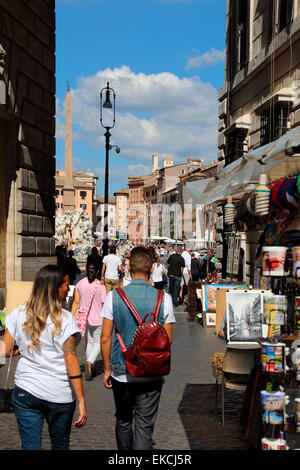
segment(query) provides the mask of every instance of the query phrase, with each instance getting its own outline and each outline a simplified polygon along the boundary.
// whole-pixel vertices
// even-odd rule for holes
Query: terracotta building
[[[73,176],[72,183],[74,190],[74,205],[73,209],[83,208],[89,216],[92,221],[95,215],[96,205],[95,194],[96,196],[96,186],[98,178],[94,173],[86,173],[73,170],[72,172]],[[55,181],[55,193],[56,211],[59,213],[66,209],[64,205],[65,179],[65,170],[56,170]]]
[[[1,37],[0,42],[0,178],[1,182],[0,227],[1,254],[0,259],[0,287],[5,288],[7,280],[33,280],[38,269],[48,263],[56,263],[54,235],[55,152],[55,0],[41,0],[37,2],[0,0]]]

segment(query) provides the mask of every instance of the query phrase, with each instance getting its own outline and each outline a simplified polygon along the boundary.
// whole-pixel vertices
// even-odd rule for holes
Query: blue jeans
[[[41,446],[44,417],[48,425],[51,442],[52,446],[52,450],[69,450],[69,442],[73,417],[76,405],[76,401],[69,403],[54,403],[39,399],[28,392],[16,386],[13,392],[12,399],[15,415],[17,420],[19,433],[22,445],[22,450],[40,450]]]
[[[176,306],[178,305],[178,298],[180,290],[181,277],[177,276],[174,276],[170,275],[169,278],[169,293],[171,294],[172,300],[173,305]]]

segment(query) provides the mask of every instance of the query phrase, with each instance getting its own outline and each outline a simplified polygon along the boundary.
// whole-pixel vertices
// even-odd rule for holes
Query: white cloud
[[[217,91],[210,83],[203,83],[199,77],[185,78],[180,78],[171,73],[150,74],[134,73],[127,65],[119,68],[100,70],[94,76],[80,77],[76,88],[71,89],[73,118],[73,124],[76,128],[76,138],[85,139],[93,148],[104,149],[104,129],[100,126],[99,96],[100,90],[105,87],[108,81],[116,93],[116,125],[111,131],[111,144],[117,144],[122,149],[118,157],[130,163],[138,162],[144,165],[151,167],[152,154],[158,154],[161,158],[172,157],[175,163],[180,163],[190,156],[199,157],[208,156],[208,161],[216,158],[217,148],[217,118],[218,106]],[[64,138],[62,134],[62,111],[58,110],[57,138]]]
[[[206,52],[201,55],[196,56],[189,59],[186,67],[187,69],[213,66],[218,63],[220,62],[224,62],[225,58],[225,50],[221,51],[214,48],[211,48],[210,50]]]

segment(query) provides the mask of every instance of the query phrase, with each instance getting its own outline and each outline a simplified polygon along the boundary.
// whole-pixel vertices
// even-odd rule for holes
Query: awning
[[[260,175],[263,171],[268,175],[278,165],[282,163],[285,158],[292,158],[293,153],[300,152],[300,125],[289,131],[277,140],[249,152],[239,159],[222,169],[219,179],[211,178],[185,183],[183,187],[183,193],[184,201],[190,201],[198,204],[209,205],[215,202],[227,198],[228,195],[237,196],[253,190],[257,184]]]

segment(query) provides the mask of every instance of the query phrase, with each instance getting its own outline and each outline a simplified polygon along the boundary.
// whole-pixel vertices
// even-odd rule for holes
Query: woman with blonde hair
[[[52,450],[68,450],[71,427],[77,399],[79,416],[73,425],[77,428],[84,426],[87,420],[87,415],[79,362],[76,353],[77,336],[81,338],[73,315],[63,307],[69,288],[69,276],[64,274],[57,266],[49,265],[41,269],[37,274],[30,299],[26,305],[20,305],[6,317],[6,329],[3,340],[6,356],[9,356],[15,342],[21,356],[15,374],[15,386],[12,397],[12,402],[17,420],[19,432],[23,450],[40,450],[41,446],[43,422],[47,422],[52,446]]]

